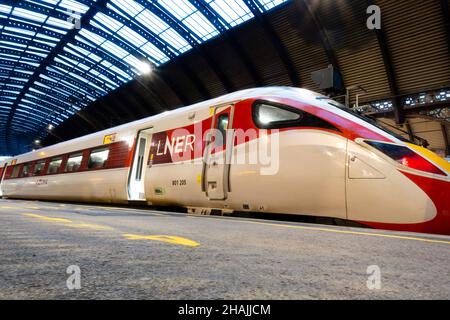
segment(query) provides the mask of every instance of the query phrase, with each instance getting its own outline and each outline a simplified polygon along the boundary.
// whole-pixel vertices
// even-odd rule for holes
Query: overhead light
[[[49,124],[47,128],[49,129],[47,130],[53,130],[54,129],[54,125],[53,124]]]
[[[139,62],[137,66],[136,66],[140,74],[149,74],[152,70],[152,66],[147,62],[141,61],[143,62]]]
[[[40,144],[41,142],[41,141],[37,139],[33,142],[36,144]]]

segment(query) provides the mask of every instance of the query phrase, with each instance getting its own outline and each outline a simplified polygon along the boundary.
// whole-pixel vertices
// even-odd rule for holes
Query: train
[[[429,150],[415,144],[326,96],[305,89],[289,87],[266,87],[243,90],[189,106],[176,109],[18,156],[0,163],[0,185],[2,198],[95,203],[129,204],[134,203],[158,207],[173,206],[186,208],[189,214],[224,214],[244,212],[295,215],[337,219],[356,223],[370,228],[425,233],[450,235],[450,164]]]

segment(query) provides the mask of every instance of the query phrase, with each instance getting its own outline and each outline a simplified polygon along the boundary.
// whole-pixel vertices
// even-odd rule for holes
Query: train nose
[[[438,167],[442,174],[436,175],[436,178],[410,174],[406,174],[409,178],[421,188],[429,197],[433,202],[436,207],[436,218],[433,220],[425,224],[423,232],[450,235],[450,163],[445,160],[430,150],[412,144],[408,144],[408,147],[433,164]]]
[[[441,180],[414,174],[403,172],[407,177],[426,193],[433,203],[436,209],[436,214],[435,218],[422,224],[420,228],[416,231],[428,233],[435,233],[439,234],[450,235],[450,181]]]

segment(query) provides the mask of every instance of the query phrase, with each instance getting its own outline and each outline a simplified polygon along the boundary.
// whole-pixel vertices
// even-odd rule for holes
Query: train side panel
[[[71,201],[97,202],[110,203],[127,203],[127,187],[126,182],[128,174],[128,168],[118,168],[120,169],[100,170],[93,172],[88,171],[77,173],[52,175],[52,176],[35,177],[7,180],[3,187],[4,194],[11,198],[24,199]]]
[[[204,171],[205,142],[201,140],[211,128],[211,114],[204,115],[203,120],[192,126],[184,126],[177,132],[170,130],[157,132],[165,127],[155,127],[152,144],[154,148],[151,152],[155,160],[147,168],[146,194],[147,200],[156,205],[178,205],[188,207],[211,208],[231,210],[241,210],[336,217],[346,219],[345,189],[346,157],[347,139],[340,135],[317,129],[309,129],[288,130],[262,136],[252,121],[252,105],[255,99],[237,103],[235,110],[232,129],[234,134],[229,180],[230,189],[225,200],[212,200],[204,190]],[[190,135],[195,136],[195,150],[188,155],[176,152],[176,138],[186,141]],[[170,144],[174,152],[168,152],[166,144]],[[186,146],[182,143],[178,151],[185,151]],[[266,160],[261,158],[269,151],[270,155]]]
[[[114,129],[78,139],[74,141],[44,149],[18,157],[14,159],[18,166],[23,165],[18,177],[12,177],[14,165],[8,167],[5,178],[2,183],[3,196],[11,198],[47,200],[96,202],[111,203],[128,203],[127,181],[129,170],[129,161],[133,147],[135,135],[137,130],[133,128],[126,128],[121,130]],[[88,163],[91,152],[103,149],[108,150],[109,156],[103,168],[88,169]],[[67,173],[66,167],[69,156],[78,154],[82,155],[83,159],[79,171]],[[63,160],[57,172],[49,174],[48,169],[50,161],[57,158]],[[34,168],[38,162],[46,161],[41,174],[35,174]],[[25,163],[30,164],[30,173],[24,177],[21,173]]]

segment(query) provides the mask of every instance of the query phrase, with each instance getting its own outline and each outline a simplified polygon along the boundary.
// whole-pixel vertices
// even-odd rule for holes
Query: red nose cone
[[[419,176],[407,173],[404,173],[407,177],[420,187],[432,200],[437,210],[437,217],[431,221],[423,223],[419,228],[419,232],[443,234],[450,235],[450,182],[426,177]]]

